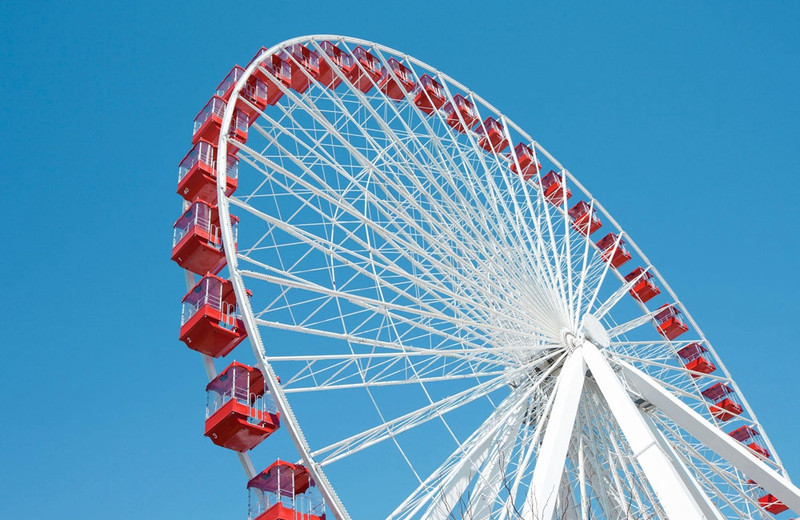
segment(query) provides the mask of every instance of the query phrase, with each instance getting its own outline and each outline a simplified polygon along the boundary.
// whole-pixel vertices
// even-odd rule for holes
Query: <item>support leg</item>
[[[678,476],[675,468],[661,449],[652,433],[608,362],[594,345],[585,341],[583,348],[586,363],[592,372],[595,380],[609,406],[638,462],[664,510],[670,520],[698,520],[703,518],[698,505],[688,490]]]
[[[523,518],[534,518],[538,520],[551,520],[558,497],[558,488],[564,470],[565,460],[571,439],[585,378],[584,374],[585,366],[582,352],[580,348],[571,353],[564,364],[556,387],[553,407],[549,415],[542,445],[538,451],[536,465],[527,499],[523,507]]]

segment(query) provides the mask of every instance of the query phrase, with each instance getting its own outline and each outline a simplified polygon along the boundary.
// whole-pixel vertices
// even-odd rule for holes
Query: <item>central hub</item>
[[[593,314],[585,314],[582,321],[583,327],[582,326],[583,332],[586,338],[597,346],[603,348],[608,348],[610,344],[610,336],[600,321]]]
[[[538,346],[525,355],[524,350],[517,358],[520,367],[506,367],[505,376],[508,386],[515,389],[534,383],[545,373],[557,374],[561,368],[562,352],[557,344],[552,340],[546,344]],[[582,317],[579,329],[565,328],[561,329],[560,346],[570,353],[582,347],[586,341],[601,349],[608,348],[610,344],[610,336],[598,318],[591,314],[587,314]]]
[[[570,352],[574,350],[582,344],[582,339],[575,335],[572,331],[566,329],[562,331],[562,343],[566,349]]]
[[[561,344],[570,352],[581,346],[585,341],[589,341],[596,346],[602,348],[608,348],[610,345],[610,336],[600,321],[593,314],[585,314],[582,319],[580,327],[577,332],[566,328],[562,329],[561,334]]]

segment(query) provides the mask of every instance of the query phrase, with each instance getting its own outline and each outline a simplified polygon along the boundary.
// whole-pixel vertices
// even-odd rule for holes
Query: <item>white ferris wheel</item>
[[[184,214],[177,223],[173,258],[188,270],[182,339],[204,355],[211,397],[206,433],[217,443],[237,451],[256,495],[252,518],[281,518],[264,497],[274,490],[277,502],[316,486],[332,518],[351,519],[347,506],[390,468],[409,477],[372,498],[372,518],[477,519],[779,518],[800,511],[800,491],[790,481],[773,445],[711,343],[648,258],[578,179],[523,130],[464,85],[408,55],[368,41],[337,36],[295,38],[259,52],[247,66],[234,68],[195,121],[194,147],[181,164],[179,192],[184,198]],[[274,468],[259,474],[249,451],[278,427],[285,428],[299,453],[295,464],[279,463],[295,491],[282,494]],[[220,373],[220,359],[247,337],[255,356],[253,367],[234,363]],[[245,407],[235,432],[213,417],[223,404]],[[322,513],[293,504],[303,519],[322,518]],[[225,382],[234,373],[247,384]]]

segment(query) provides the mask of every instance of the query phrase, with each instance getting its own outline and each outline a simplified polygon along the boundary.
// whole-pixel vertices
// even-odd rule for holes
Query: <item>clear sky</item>
[[[6,276],[3,308],[4,406],[0,420],[0,518],[218,519],[247,517],[244,476],[235,457],[202,437],[205,377],[198,356],[177,341],[184,282],[179,268],[170,262],[171,226],[181,209],[175,190],[177,164],[188,149],[192,119],[234,63],[245,64],[258,48],[303,34],[343,34],[380,42],[430,63],[474,90],[515,121],[565,164],[617,219],[660,270],[714,344],[771,437],[791,474],[800,481],[798,378],[798,268],[800,84],[800,4],[795,2],[438,2],[410,0],[403,2],[27,2],[5,4],[0,19],[0,81],[2,85],[2,263]]]

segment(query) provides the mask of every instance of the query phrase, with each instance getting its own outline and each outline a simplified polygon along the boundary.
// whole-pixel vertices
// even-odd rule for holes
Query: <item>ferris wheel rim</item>
[[[337,520],[350,520],[350,516],[321,468],[311,456],[310,448],[286,398],[281,389],[276,375],[270,364],[265,359],[265,347],[255,320],[238,266],[226,191],[228,135],[235,109],[235,103],[228,103],[225,108],[218,141],[217,168],[217,195],[220,226],[225,255],[234,291],[258,366],[264,375],[266,384],[272,394],[278,409],[284,417],[284,422],[295,446],[331,511]],[[236,83],[230,99],[236,99],[249,78],[258,66],[268,57],[284,46],[303,40],[296,38],[278,44],[272,47],[250,63],[242,76]]]
[[[341,520],[350,518],[332,486],[324,475],[322,468],[312,456],[311,448],[305,440],[301,425],[295,419],[289,402],[279,385],[275,373],[270,364],[255,316],[247,295],[234,244],[233,232],[230,221],[229,199],[225,192],[226,188],[228,135],[236,104],[229,102],[225,109],[218,145],[217,168],[217,192],[222,237],[231,279],[244,322],[260,368],[265,373],[268,385],[273,392],[280,409],[284,412],[290,435],[336,517]],[[336,41],[368,46],[395,56],[401,56],[429,71],[435,72],[439,78],[471,95],[507,125],[515,130],[552,161],[584,193],[591,198],[593,204],[620,233],[620,237],[624,236],[628,245],[646,262],[648,269],[654,272],[673,302],[681,308],[701,340],[719,362],[725,380],[738,387],[717,353],[689,312],[676,296],[672,289],[646,256],[606,209],[600,204],[582,184],[538,143],[524,131],[482,98],[458,82],[423,62],[391,48],[368,40],[332,35],[314,35],[293,38],[274,45],[261,54],[250,64],[235,85],[230,99],[236,99],[256,68],[269,57],[292,44],[313,41]],[[760,424],[742,392],[737,393],[755,424]],[[771,449],[771,443],[762,428],[761,433]],[[772,449],[779,467],[784,471],[776,452]]]

